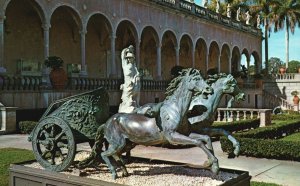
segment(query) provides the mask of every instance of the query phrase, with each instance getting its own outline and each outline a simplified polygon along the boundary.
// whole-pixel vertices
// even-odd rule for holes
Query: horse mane
[[[198,76],[202,78],[202,77],[199,70],[191,68],[186,68],[188,69],[183,69],[180,73],[180,75],[176,77],[170,82],[168,87],[167,87],[165,95],[166,95],[166,99],[167,99],[171,96],[172,96],[175,91],[178,87],[181,81],[182,81],[184,77],[188,76],[192,76],[193,77]]]
[[[207,84],[211,86],[211,85],[217,81],[219,79],[225,77],[227,77],[227,74],[223,73],[218,73],[220,74],[208,75],[208,78],[206,80]]]

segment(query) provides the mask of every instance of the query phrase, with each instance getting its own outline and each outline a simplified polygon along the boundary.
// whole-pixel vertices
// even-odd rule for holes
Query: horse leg
[[[200,130],[204,132],[203,133],[210,135],[208,136],[215,135],[223,135],[227,137],[227,139],[231,141],[233,145],[234,149],[234,155],[237,156],[239,155],[240,151],[240,145],[238,141],[227,131],[223,129],[213,128],[205,128]]]
[[[203,150],[207,155],[210,162],[212,162],[211,165],[211,169],[213,173],[217,174],[219,170],[218,160],[204,144],[202,141],[203,140],[194,139],[183,135],[177,132],[164,132],[165,136],[169,143],[173,144],[190,145],[194,145],[199,147],[203,149]]]
[[[120,166],[122,170],[122,175],[123,177],[127,177],[128,176],[128,172],[124,164],[124,160],[118,155],[113,155],[113,157],[116,161],[119,167]]]
[[[190,138],[203,141],[207,144],[207,148],[211,153],[212,154],[214,155],[214,152],[212,144],[211,139],[208,135],[204,135],[193,133],[192,132],[189,136]],[[204,166],[207,167],[211,166],[213,162],[211,161],[205,161]]]
[[[105,151],[101,153],[101,156],[107,165],[110,170],[112,174],[113,179],[115,179],[117,178],[116,167],[113,166],[108,157],[111,156],[118,162],[120,159],[115,157],[118,157],[118,154],[122,154],[121,153],[126,144],[126,140],[124,138],[121,134],[115,134],[113,139],[108,140],[109,144],[108,150]],[[126,174],[127,171],[125,167],[126,172],[124,174],[124,163],[123,165],[121,161],[121,167],[123,171],[123,174],[127,175]],[[128,173],[127,174],[128,176]]]
[[[109,169],[112,174],[112,178],[115,180],[117,178],[116,167],[114,167],[109,158],[109,156],[113,156],[116,152],[117,147],[114,145],[110,145],[108,149],[105,151],[101,153],[101,156],[103,160],[104,160],[107,165]]]

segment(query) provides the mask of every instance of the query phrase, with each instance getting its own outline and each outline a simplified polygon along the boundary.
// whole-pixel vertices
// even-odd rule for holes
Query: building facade
[[[258,72],[261,68],[261,32],[252,26],[247,26],[242,22],[238,22],[217,14],[192,3],[181,0],[175,1],[159,0],[88,0],[84,1],[74,0],[65,1],[51,0],[0,0],[0,49],[1,53],[0,68],[5,69],[7,74],[16,74],[32,70],[42,72],[44,58],[55,55],[64,59],[66,69],[68,64],[78,64],[81,68],[81,75],[100,78],[115,77],[121,77],[120,52],[123,48],[132,45],[136,48],[136,60],[139,68],[146,71],[149,78],[166,80],[170,78],[170,69],[177,65],[201,69],[203,73],[212,68],[217,68],[219,72],[229,73],[240,70],[241,57],[244,53],[249,62],[252,55]],[[28,64],[28,69],[22,69],[22,64]],[[31,70],[30,66],[33,62],[39,65],[33,65]]]

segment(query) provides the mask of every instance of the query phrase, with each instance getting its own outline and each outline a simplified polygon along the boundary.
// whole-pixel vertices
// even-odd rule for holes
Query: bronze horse
[[[217,173],[219,168],[217,160],[209,149],[204,145],[203,140],[193,139],[186,135],[179,128],[184,128],[182,120],[186,115],[193,96],[197,95],[202,97],[202,99],[207,99],[208,95],[213,93],[212,89],[201,76],[198,70],[189,68],[182,71],[181,75],[171,81],[166,93],[167,97],[162,103],[158,117],[154,118],[148,117],[142,114],[133,113],[129,114],[123,113],[118,113],[109,118],[107,122],[98,129],[99,139],[100,142],[104,141],[104,137],[109,144],[108,149],[100,154],[102,158],[108,166],[114,179],[117,177],[116,168],[110,161],[109,157],[113,157],[119,164],[123,171],[123,176],[127,176],[128,174],[125,166],[120,157],[123,152],[129,148],[131,143],[144,145],[148,146],[166,143],[186,145],[193,145],[202,148],[212,162],[212,171]]]

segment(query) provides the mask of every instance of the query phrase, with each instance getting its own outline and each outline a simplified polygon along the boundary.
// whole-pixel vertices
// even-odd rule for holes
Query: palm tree
[[[274,29],[276,33],[279,29],[284,29],[285,27],[286,47],[286,68],[288,68],[289,56],[289,33],[290,31],[293,35],[294,33],[297,22],[300,27],[300,0],[287,0],[283,1],[280,1],[280,6],[278,6],[274,9],[276,16]]]
[[[265,50],[265,64],[266,72],[268,72],[268,49],[268,38],[270,35],[271,28],[274,18],[274,14],[273,9],[279,4],[277,0],[254,0],[254,4],[250,5],[252,11],[261,16],[263,21],[264,30]]]

